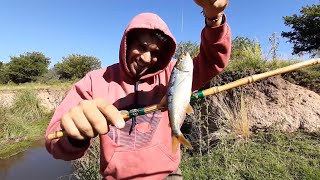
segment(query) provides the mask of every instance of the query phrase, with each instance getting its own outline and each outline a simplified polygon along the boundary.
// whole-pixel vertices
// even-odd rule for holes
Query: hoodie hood
[[[121,66],[122,70],[126,73],[125,74],[133,78],[135,77],[133,76],[128,68],[126,59],[127,55],[127,51],[126,53],[127,47],[127,38],[128,32],[134,29],[141,29],[158,30],[162,31],[165,35],[169,37],[167,41],[165,46],[164,53],[158,61],[156,65],[156,71],[148,74],[143,75],[140,79],[145,79],[149,77],[153,76],[162,72],[171,60],[175,52],[176,46],[176,42],[168,27],[164,21],[157,15],[152,13],[141,13],[133,18],[131,22],[129,24],[124,32],[121,42],[119,53],[119,59]]]

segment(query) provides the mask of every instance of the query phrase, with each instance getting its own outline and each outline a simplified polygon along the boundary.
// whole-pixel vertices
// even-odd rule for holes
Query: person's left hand
[[[208,18],[214,18],[218,17],[219,14],[224,11],[225,8],[227,7],[229,0],[194,0],[195,3],[201,7],[202,7],[204,12]]]

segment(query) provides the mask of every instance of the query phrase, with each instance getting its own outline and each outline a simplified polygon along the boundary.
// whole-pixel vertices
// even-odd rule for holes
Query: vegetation
[[[183,41],[179,43],[178,42],[177,48],[175,53],[174,58],[177,59],[185,52],[189,52],[191,57],[194,58],[199,52],[199,47],[198,49],[199,45],[196,43],[194,43],[190,41]]]
[[[34,81],[36,77],[40,76],[48,71],[48,67],[50,62],[48,57],[44,57],[46,56],[41,53],[37,52],[31,52],[33,53],[28,53],[21,55],[18,57],[11,57],[11,61],[7,64],[6,65],[6,72],[9,79],[13,82],[18,83],[22,83]]]
[[[50,84],[59,83],[67,81],[71,81],[73,82],[84,77],[84,75],[90,71],[101,68],[101,61],[96,57],[77,54],[72,54],[66,57],[62,57],[62,62],[55,64],[53,68],[48,69],[50,62],[50,58],[46,57],[43,53],[39,52],[28,52],[17,56],[13,56],[10,58],[10,62],[6,63],[0,62],[0,84],[5,84],[16,83],[14,84],[35,83]]]
[[[209,153],[202,156],[195,155],[191,156],[187,153],[184,153],[182,158],[181,169],[183,173],[184,179],[255,179],[283,179],[319,179],[320,175],[320,141],[319,135],[310,135],[299,132],[290,134],[285,134],[275,131],[268,132],[262,132],[252,135],[251,140],[245,143],[241,142],[236,142],[228,140],[224,140],[217,146],[209,150]]]
[[[301,15],[295,14],[291,16],[284,16],[284,24],[292,28],[292,31],[286,32],[282,32],[282,36],[289,39],[289,43],[293,43],[293,54],[306,53],[312,53],[314,56],[318,54],[319,56],[320,46],[320,4],[315,4],[311,6],[302,7],[301,12],[300,10]]]
[[[262,52],[262,50],[260,44],[256,41],[249,39],[249,38],[237,36],[236,38],[232,40],[232,50],[231,59],[235,61],[239,59],[244,59],[251,58],[249,59],[256,58],[261,58]]]
[[[24,150],[30,146],[36,139],[42,138],[50,117],[52,114],[45,111],[44,107],[42,107],[34,92],[34,91],[28,89],[21,91],[15,100],[13,107],[6,107],[5,105],[1,105],[0,110],[0,142],[1,146],[0,151],[0,159],[4,159]]]
[[[85,76],[88,72],[93,70],[96,69],[101,68],[101,62],[95,57],[91,56],[87,56],[76,54],[72,54],[65,58],[62,59],[64,60],[60,63],[56,64],[54,68],[61,79],[68,79],[81,78]]]
[[[95,138],[86,155],[78,160],[72,161],[72,166],[74,167],[75,171],[70,176],[70,177],[74,177],[76,179],[94,180],[98,180],[102,179],[102,178],[99,172],[100,168],[100,155],[99,150],[100,152],[100,146],[98,138]]]
[[[54,90],[65,90],[70,89],[70,88],[74,83],[76,80],[72,81],[52,81],[45,83],[36,83],[38,82],[30,83],[25,83],[20,85],[14,84],[16,83],[0,84],[0,91],[21,91],[30,89],[37,90],[43,90],[47,89]]]

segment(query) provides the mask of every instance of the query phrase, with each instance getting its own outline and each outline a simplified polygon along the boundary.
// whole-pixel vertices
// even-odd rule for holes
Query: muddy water
[[[54,159],[46,150],[43,142],[36,142],[31,148],[24,152],[18,154],[5,160],[0,160],[0,180],[18,180],[22,179],[35,180],[47,180],[66,179],[70,179],[66,176],[71,175],[72,169],[70,162],[59,160]]]

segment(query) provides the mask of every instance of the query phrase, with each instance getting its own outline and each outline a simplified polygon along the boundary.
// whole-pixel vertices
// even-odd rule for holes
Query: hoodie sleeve
[[[61,130],[60,126],[61,118],[63,114],[70,110],[73,107],[79,104],[80,101],[84,100],[88,100],[92,99],[91,82],[91,78],[89,74],[75,84],[58,107],[57,107],[46,131],[45,142],[46,147],[48,152],[52,154],[54,158],[58,159],[69,160],[73,160],[82,157],[88,149],[90,145],[90,143],[85,144],[83,147],[77,147],[71,144],[67,137],[63,137],[57,140],[51,140],[47,139],[47,135],[56,131]]]
[[[212,28],[204,27],[201,33],[200,53],[194,60],[194,65],[193,84],[192,91],[197,90],[202,87],[215,76],[221,72],[228,64],[231,52],[231,32],[229,27],[226,21],[226,16],[224,16],[224,22],[222,25]]]

